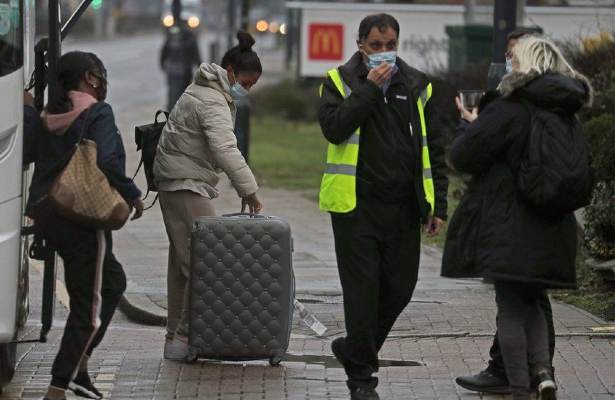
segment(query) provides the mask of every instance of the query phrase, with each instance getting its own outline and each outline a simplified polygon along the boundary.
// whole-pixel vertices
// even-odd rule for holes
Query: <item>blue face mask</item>
[[[512,67],[512,59],[510,58],[506,58],[506,73],[508,73],[512,72],[513,68]]]
[[[376,53],[368,55],[368,59],[367,64],[369,70],[378,66],[382,63],[385,62],[392,66],[396,65],[395,64],[397,55],[396,51],[391,51],[387,52]]]
[[[230,92],[231,96],[235,102],[238,102],[244,97],[248,94],[248,90],[247,90],[238,82],[237,82],[230,88]]]

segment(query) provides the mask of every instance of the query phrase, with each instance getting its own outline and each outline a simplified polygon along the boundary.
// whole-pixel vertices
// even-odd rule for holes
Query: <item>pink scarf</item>
[[[48,131],[59,136],[63,135],[84,110],[88,109],[89,107],[98,102],[98,100],[89,94],[78,91],[69,91],[68,96],[72,105],[71,110],[66,113],[58,114],[50,114],[43,110],[42,116],[43,122]]]

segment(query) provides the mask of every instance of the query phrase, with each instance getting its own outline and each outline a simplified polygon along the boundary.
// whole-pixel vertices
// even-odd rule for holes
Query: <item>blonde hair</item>
[[[548,72],[552,72],[575,76],[576,72],[564,57],[559,49],[554,43],[547,39],[534,36],[527,36],[521,38],[512,50],[513,54],[518,60],[520,72],[527,74],[532,71],[534,71],[542,75]]]

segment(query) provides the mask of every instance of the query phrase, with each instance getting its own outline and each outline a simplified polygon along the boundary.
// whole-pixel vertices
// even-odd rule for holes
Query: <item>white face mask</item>
[[[246,89],[238,82],[236,77],[234,73],[233,74],[233,78],[234,76],[235,83],[231,86],[230,91],[231,96],[235,102],[238,102],[247,95],[248,95],[248,90]]]
[[[367,55],[368,59],[367,63],[368,69],[375,68],[384,62],[390,64],[388,65],[394,66],[396,61],[397,54],[396,51],[389,51],[387,52],[375,53]]]
[[[248,94],[248,90],[243,87],[239,82],[236,82],[230,89],[230,93],[233,100],[237,102],[247,95]]]
[[[508,73],[512,72],[513,69],[512,64],[512,59],[510,58],[506,58],[506,73]]]

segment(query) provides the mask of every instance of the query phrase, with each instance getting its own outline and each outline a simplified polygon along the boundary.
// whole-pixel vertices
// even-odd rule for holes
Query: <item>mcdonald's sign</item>
[[[344,25],[340,24],[331,24],[313,23],[309,25],[308,34],[308,58],[311,60],[343,60],[344,51]]]

